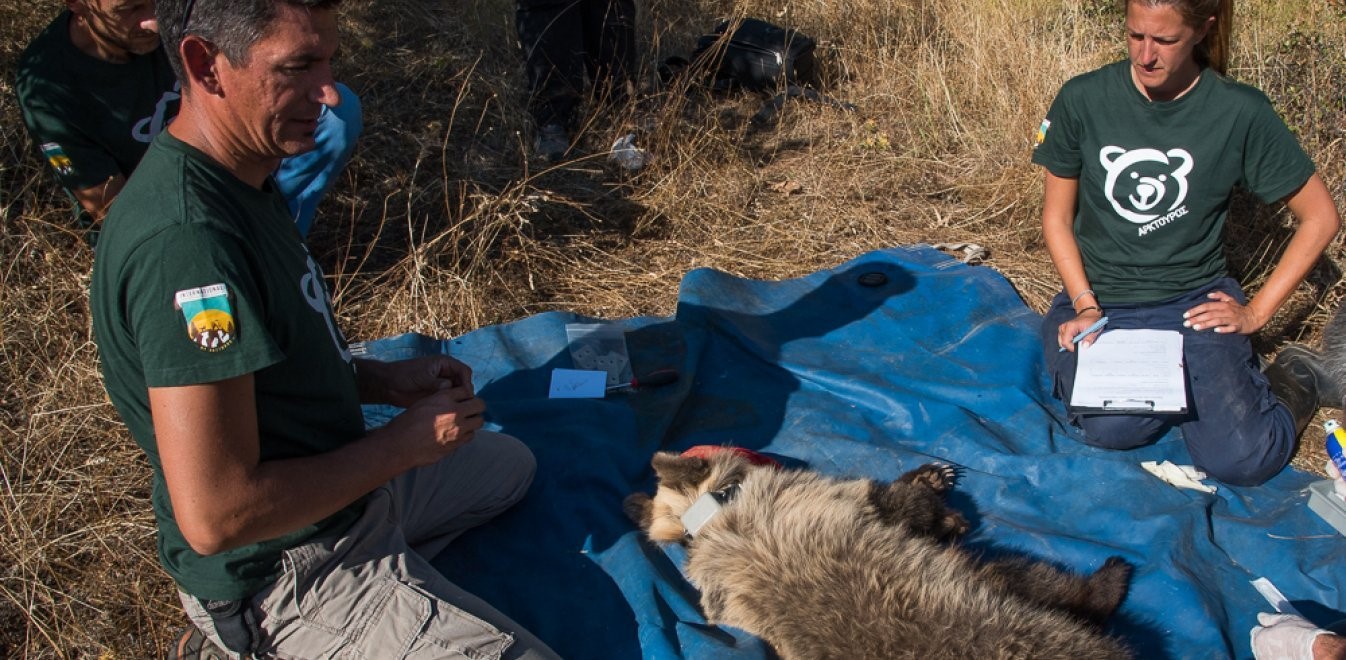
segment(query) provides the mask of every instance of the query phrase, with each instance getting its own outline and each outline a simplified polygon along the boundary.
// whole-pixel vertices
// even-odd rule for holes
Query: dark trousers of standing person
[[[1111,449],[1128,449],[1154,442],[1175,425],[1179,426],[1194,465],[1216,480],[1233,485],[1260,485],[1286,467],[1295,449],[1297,433],[1291,411],[1279,401],[1259,366],[1247,335],[1198,331],[1183,327],[1183,312],[1208,300],[1207,294],[1216,290],[1225,292],[1242,304],[1248,303],[1235,279],[1221,278],[1197,289],[1165,301],[1142,304],[1110,304],[1102,300],[1108,330],[1127,329],[1173,330],[1183,334],[1183,355],[1188,394],[1188,414],[1073,414],[1072,421],[1084,430],[1086,444]],[[1074,385],[1077,352],[1058,352],[1057,327],[1076,316],[1069,297],[1063,292],[1055,297],[1040,330],[1047,371],[1052,375],[1056,397],[1068,402]]]
[[[518,0],[516,7],[516,25],[526,60],[530,110],[538,127],[557,126],[569,130],[574,128],[576,109],[589,92],[588,83],[592,83],[595,98],[616,101],[624,99],[624,86],[633,72],[635,51],[634,28],[636,11],[634,0]]]

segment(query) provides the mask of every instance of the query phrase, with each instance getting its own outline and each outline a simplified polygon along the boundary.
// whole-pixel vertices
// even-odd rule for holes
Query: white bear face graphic
[[[1193,168],[1193,158],[1188,152],[1177,147],[1165,153],[1155,149],[1143,148],[1129,151],[1120,147],[1108,146],[1100,149],[1099,158],[1107,173],[1103,191],[1118,215],[1133,223],[1140,224],[1147,223],[1180,206],[1185,199],[1188,190],[1187,175]],[[1160,207],[1165,200],[1169,202],[1166,207]]]

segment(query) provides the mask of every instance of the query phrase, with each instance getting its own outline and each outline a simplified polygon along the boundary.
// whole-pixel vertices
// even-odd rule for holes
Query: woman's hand
[[[1184,326],[1199,331],[1209,330],[1218,333],[1235,333],[1247,335],[1255,333],[1265,325],[1267,319],[1259,318],[1250,307],[1241,304],[1227,293],[1220,291],[1213,291],[1206,296],[1213,302],[1202,303],[1184,312]]]
[[[1063,323],[1058,326],[1058,346],[1067,351],[1074,352],[1077,347],[1073,340],[1080,333],[1087,329],[1102,317],[1101,311],[1094,307],[1090,307],[1079,313],[1072,319]],[[1100,329],[1081,339],[1080,345],[1089,345],[1095,341],[1102,330]]]

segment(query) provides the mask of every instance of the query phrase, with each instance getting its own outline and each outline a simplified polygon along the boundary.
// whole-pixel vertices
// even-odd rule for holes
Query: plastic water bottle
[[[609,158],[619,164],[623,169],[633,172],[639,170],[645,166],[647,159],[647,152],[636,146],[634,133],[623,136],[615,141],[612,146]]]
[[[1324,429],[1326,433],[1326,452],[1333,463],[1341,474],[1346,478],[1346,430],[1335,420],[1327,420],[1324,424]]]

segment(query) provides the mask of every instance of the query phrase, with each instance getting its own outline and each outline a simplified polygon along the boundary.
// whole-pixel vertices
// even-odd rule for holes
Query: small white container
[[[1334,491],[1333,480],[1327,479],[1314,482],[1309,485],[1309,496],[1308,507],[1338,531],[1341,535],[1346,536],[1346,503]]]

